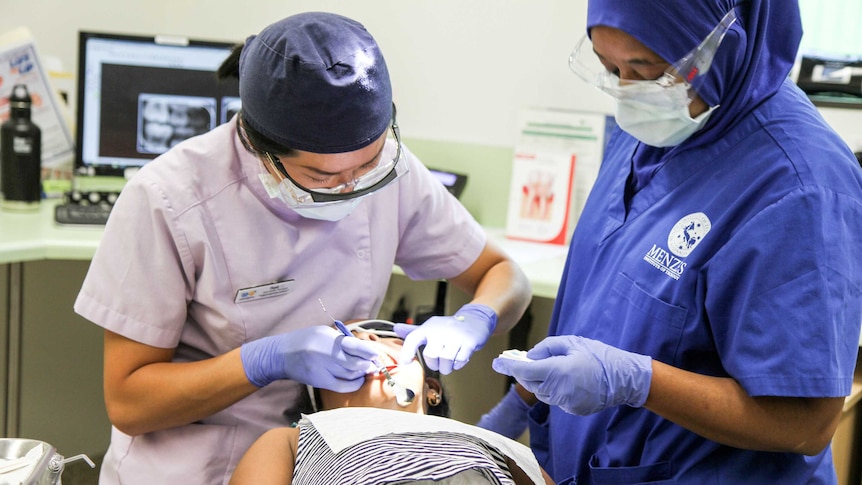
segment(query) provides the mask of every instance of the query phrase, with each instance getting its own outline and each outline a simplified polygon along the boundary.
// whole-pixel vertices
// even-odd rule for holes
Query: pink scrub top
[[[329,314],[342,320],[377,317],[395,264],[413,279],[451,278],[462,273],[478,258],[486,243],[485,232],[465,209],[405,147],[409,172],[396,182],[363,199],[350,215],[338,222],[304,219],[279,200],[270,198],[259,179],[262,169],[259,159],[245,150],[236,134],[236,119],[205,134],[188,140],[147,165],[127,183],[114,208],[74,307],[77,313],[108,330],[153,347],[176,348],[175,362],[197,361],[220,355],[258,338],[331,322],[318,303],[321,298]],[[235,465],[252,442],[268,428],[290,425],[285,415],[294,409],[302,383],[286,380],[271,384],[217,414],[188,425],[131,437],[114,428],[99,480],[102,485],[167,483],[200,484],[227,483]],[[394,157],[395,145],[388,143],[382,157]]]

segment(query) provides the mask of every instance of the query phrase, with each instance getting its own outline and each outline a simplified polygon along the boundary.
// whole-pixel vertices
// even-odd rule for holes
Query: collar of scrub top
[[[332,188],[326,188],[310,189],[303,186],[293,179],[286,170],[280,159],[267,151],[264,155],[283,177],[282,184],[286,184],[290,194],[298,204],[322,203],[343,201],[365,196],[386,186],[407,172],[406,163],[401,163],[403,154],[400,131],[396,118],[396,110],[394,102],[392,108],[392,120],[390,128],[395,139],[397,147],[395,157],[387,163],[378,165],[366,174],[361,175],[349,183],[344,183]]]

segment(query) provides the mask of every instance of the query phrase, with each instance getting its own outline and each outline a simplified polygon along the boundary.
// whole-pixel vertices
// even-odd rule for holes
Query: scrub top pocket
[[[591,485],[627,485],[648,484],[653,485],[678,483],[672,478],[672,465],[668,462],[662,462],[648,465],[628,467],[598,467],[598,457],[593,456],[590,460]]]
[[[674,363],[679,347],[688,311],[684,308],[666,302],[654,296],[624,273],[619,273],[615,280],[603,313],[601,328],[597,329],[599,340],[626,350],[648,355],[668,363]]]

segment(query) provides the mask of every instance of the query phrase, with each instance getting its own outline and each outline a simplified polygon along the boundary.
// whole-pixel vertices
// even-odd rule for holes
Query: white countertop
[[[48,200],[41,203],[38,211],[28,212],[14,212],[0,209],[0,263],[22,262],[45,259],[90,260],[98,245],[102,232],[102,227],[76,226],[63,227],[54,222],[54,208],[59,200]]]

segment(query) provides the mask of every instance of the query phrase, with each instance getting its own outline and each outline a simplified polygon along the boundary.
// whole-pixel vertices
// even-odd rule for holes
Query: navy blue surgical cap
[[[392,116],[392,94],[388,70],[379,47],[369,32],[358,22],[336,14],[317,12],[309,12],[288,17],[265,28],[260,34],[247,39],[241,53],[239,66],[240,92],[244,121],[254,129],[273,141],[290,148],[317,153],[340,153],[361,149],[379,138],[388,127]]]

